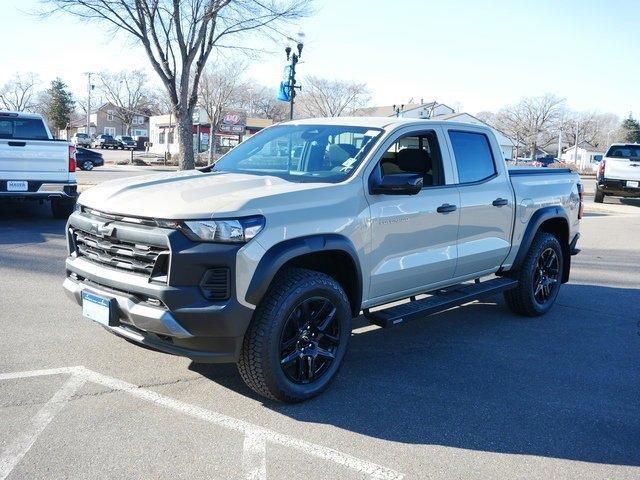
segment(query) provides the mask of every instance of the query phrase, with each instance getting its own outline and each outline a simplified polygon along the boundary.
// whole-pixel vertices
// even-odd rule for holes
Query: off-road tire
[[[76,201],[63,199],[51,199],[51,208],[53,217],[57,219],[66,219],[73,213],[75,206]]]
[[[337,373],[344,357],[351,333],[351,310],[348,298],[340,284],[327,274],[301,268],[291,268],[279,273],[255,311],[252,321],[245,335],[237,367],[242,378],[247,385],[258,394],[273,400],[290,403],[303,401],[313,397],[325,390]],[[333,363],[321,377],[312,383],[303,384],[295,383],[288,378],[280,364],[280,346],[282,331],[290,315],[301,301],[320,295],[330,300],[336,310],[335,321],[339,322],[340,329],[339,342]]]
[[[552,234],[544,232],[538,232],[535,237],[520,268],[510,276],[519,282],[518,287],[507,291],[504,294],[505,299],[508,306],[513,312],[522,315],[532,317],[543,315],[548,312],[555,302],[560,288],[564,261],[563,251],[557,237]],[[535,286],[534,281],[534,277],[540,255],[550,247],[554,250],[559,260],[559,272],[557,288],[553,288],[552,295],[544,304],[540,304],[534,297]]]
[[[594,197],[594,202],[597,203],[603,203],[605,197],[605,193],[601,190],[596,188],[595,194]]]

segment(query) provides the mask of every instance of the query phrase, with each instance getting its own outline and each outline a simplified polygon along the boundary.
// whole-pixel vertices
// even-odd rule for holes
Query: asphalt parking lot
[[[640,246],[640,207],[628,213],[592,212],[582,222],[581,254],[574,258],[571,282],[562,288],[557,305],[547,316],[527,320],[510,314],[501,298],[467,305],[386,331],[358,319],[344,367],[331,387],[324,395],[304,404],[284,405],[267,402],[251,393],[231,365],[207,366],[135,347],[81,317],[80,308],[65,297],[61,288],[65,253],[64,222],[53,220],[44,206],[0,205],[0,326],[3,332],[0,353],[0,479],[103,478],[273,479],[440,478],[597,478],[636,479],[640,477]]]

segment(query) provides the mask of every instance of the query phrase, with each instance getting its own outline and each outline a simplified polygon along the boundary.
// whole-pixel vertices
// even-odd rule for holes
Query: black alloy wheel
[[[543,315],[551,309],[559,293],[562,284],[565,262],[563,249],[557,236],[547,232],[538,232],[533,241],[521,266],[517,270],[507,273],[510,277],[518,280],[518,286],[503,293],[510,309],[518,314],[533,317]]]
[[[551,298],[555,299],[555,291],[559,288],[560,282],[559,278],[560,272],[560,261],[554,249],[549,247],[544,250],[538,257],[537,266],[534,272],[534,278],[533,282],[534,290],[533,296],[540,305],[545,305]]]
[[[281,367],[288,379],[297,384],[306,384],[321,378],[330,368],[336,357],[336,353],[340,344],[340,323],[336,321],[336,308],[329,299],[322,297],[312,297],[302,301],[292,311],[284,325],[280,341],[280,361]]]

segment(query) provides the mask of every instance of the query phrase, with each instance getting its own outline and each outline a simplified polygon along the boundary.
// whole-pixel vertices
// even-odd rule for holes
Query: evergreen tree
[[[48,121],[51,128],[56,134],[61,130],[65,129],[69,123],[71,114],[76,106],[71,92],[67,90],[67,86],[59,77],[51,82],[50,88],[46,91],[46,105],[44,114]]]
[[[621,129],[623,133],[623,138],[625,142],[633,142],[640,143],[640,124],[630,113],[629,117],[622,122]]]

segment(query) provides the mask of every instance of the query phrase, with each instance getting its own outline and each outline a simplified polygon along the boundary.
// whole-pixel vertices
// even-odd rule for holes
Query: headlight
[[[183,232],[193,240],[197,241],[227,243],[246,243],[257,235],[265,227],[265,219],[261,216],[256,216],[237,219],[203,220],[183,221]]]

